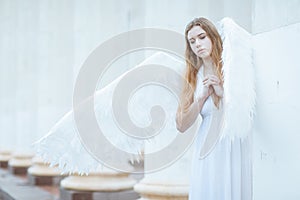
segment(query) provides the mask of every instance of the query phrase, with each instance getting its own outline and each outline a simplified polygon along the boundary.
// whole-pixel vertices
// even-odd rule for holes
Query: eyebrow
[[[199,34],[198,33],[197,37],[202,35],[206,33],[203,32]],[[187,40],[191,40],[195,38],[192,38],[194,37],[190,38]]]

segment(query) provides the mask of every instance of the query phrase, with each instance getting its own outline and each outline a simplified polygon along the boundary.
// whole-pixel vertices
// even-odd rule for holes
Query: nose
[[[201,46],[201,44],[200,39],[197,38],[195,42],[196,42],[196,46],[197,48]]]

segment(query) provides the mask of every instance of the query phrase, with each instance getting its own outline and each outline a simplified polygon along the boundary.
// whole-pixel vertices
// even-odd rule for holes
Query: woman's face
[[[205,31],[199,26],[193,26],[188,32],[187,38],[189,42],[191,48],[194,53],[199,57],[203,59],[210,57],[212,49],[212,43],[210,39],[207,35]]]

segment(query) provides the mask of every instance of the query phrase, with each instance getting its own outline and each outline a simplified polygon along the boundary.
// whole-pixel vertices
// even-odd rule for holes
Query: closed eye
[[[198,35],[198,38],[201,39],[205,39],[206,35],[205,33],[202,33]]]
[[[190,40],[191,45],[192,44],[195,43],[195,40]]]

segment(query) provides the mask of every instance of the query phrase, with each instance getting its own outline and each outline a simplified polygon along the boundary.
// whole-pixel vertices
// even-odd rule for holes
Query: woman
[[[223,137],[217,142],[208,155],[203,158],[200,156],[201,150],[206,143],[206,139],[213,132],[222,131],[215,128],[223,121],[214,119],[214,114],[222,112],[222,103],[224,90],[223,87],[223,78],[222,69],[223,65],[222,58],[222,51],[223,49],[222,40],[215,26],[208,20],[204,18],[196,18],[188,24],[185,31],[186,47],[186,76],[185,74],[186,82],[180,104],[177,113],[176,119],[177,129],[181,132],[185,132],[195,121],[200,113],[202,117],[201,125],[198,131],[195,143],[195,149],[192,162],[192,167],[189,196],[189,200],[232,200],[251,199],[251,167],[246,157],[243,156],[243,151],[247,150],[247,146],[246,142],[240,139],[232,140],[228,137]]]

